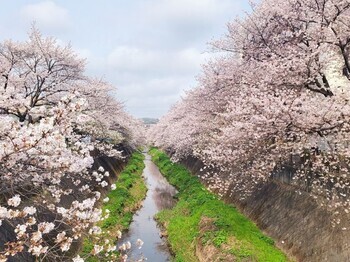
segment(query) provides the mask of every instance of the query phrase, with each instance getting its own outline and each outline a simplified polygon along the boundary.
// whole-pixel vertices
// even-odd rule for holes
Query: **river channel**
[[[129,241],[132,245],[132,247],[128,253],[128,261],[140,261],[161,262],[170,261],[172,258],[165,239],[161,237],[161,231],[153,217],[161,210],[173,207],[175,203],[174,196],[177,192],[175,188],[169,184],[160,172],[157,166],[151,161],[151,157],[146,152],[145,157],[145,168],[143,173],[148,189],[147,194],[142,206],[134,215],[133,220],[128,231],[123,236],[118,244],[120,245]],[[136,244],[138,239],[141,239],[144,243],[140,249]]]

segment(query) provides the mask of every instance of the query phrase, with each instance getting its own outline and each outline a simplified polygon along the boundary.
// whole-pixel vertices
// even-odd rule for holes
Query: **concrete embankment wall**
[[[231,203],[238,207],[241,211],[251,219],[256,222],[259,227],[270,236],[276,240],[276,245],[278,246],[297,261],[302,261],[319,262],[323,261],[332,262],[345,262],[350,261],[350,221],[349,216],[345,216],[341,217],[340,224],[333,228],[331,222],[334,217],[332,212],[323,207],[312,198],[304,186],[296,186],[291,183],[293,175],[292,170],[274,173],[268,181],[258,186],[259,190],[255,190],[251,196],[242,200],[239,193],[235,192],[232,185],[227,193],[223,197],[226,202]],[[181,162],[194,173],[193,174],[200,175],[203,164],[197,159],[191,157]],[[202,181],[205,185],[208,181]]]

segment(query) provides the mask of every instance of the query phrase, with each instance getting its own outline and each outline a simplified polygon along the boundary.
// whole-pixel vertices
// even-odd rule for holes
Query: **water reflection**
[[[174,196],[176,193],[176,189],[170,185],[162,175],[156,165],[152,163],[148,154],[145,154],[146,157],[145,162],[145,168],[143,172],[148,189],[146,197],[143,203],[143,207],[135,214],[129,230],[118,243],[118,246],[125,242],[129,241],[132,243],[132,247],[128,256],[129,257],[128,261],[143,261],[142,258],[147,258],[147,261],[160,262],[171,261],[171,256],[165,241],[160,237],[160,230],[153,218],[156,213],[163,209],[173,207],[175,203]],[[136,245],[137,239],[142,239],[144,243],[140,250]]]
[[[170,189],[160,188],[155,188],[155,189],[153,197],[156,204],[159,210],[165,209],[169,209],[173,207],[176,201],[175,200],[173,196],[176,194],[172,191],[170,191]],[[169,191],[165,191],[165,190],[169,190]]]

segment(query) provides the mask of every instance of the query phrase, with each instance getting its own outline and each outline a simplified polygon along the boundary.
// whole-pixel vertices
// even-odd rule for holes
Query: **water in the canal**
[[[144,155],[146,156],[145,163],[145,168],[143,172],[148,189],[148,191],[142,207],[134,216],[128,232],[124,234],[121,240],[118,244],[127,243],[125,242],[130,241],[132,245],[131,249],[128,253],[128,261],[139,261],[143,258],[148,261],[153,262],[161,262],[170,261],[171,255],[164,239],[160,238],[160,230],[157,226],[157,224],[153,218],[156,213],[163,209],[172,207],[175,203],[173,196],[176,194],[176,189],[167,182],[160,172],[157,166],[151,161],[151,157],[147,154]],[[136,245],[137,239],[141,239],[144,243],[140,250]]]

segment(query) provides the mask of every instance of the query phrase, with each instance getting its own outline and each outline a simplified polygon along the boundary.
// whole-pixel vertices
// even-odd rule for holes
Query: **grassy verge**
[[[132,220],[133,214],[140,206],[142,201],[146,195],[147,188],[141,175],[144,168],[144,155],[136,151],[131,157],[127,165],[118,178],[115,184],[117,189],[110,191],[107,195],[109,202],[102,205],[103,214],[105,214],[108,209],[110,213],[108,218],[96,224],[102,229],[102,234],[98,235],[98,238],[94,238],[90,236],[84,239],[82,251],[80,255],[87,261],[91,262],[104,261],[110,260],[110,258],[105,258],[103,251],[97,258],[90,255],[95,244],[101,244],[108,240],[113,245],[117,238],[117,231],[122,231],[128,228]],[[114,256],[118,256],[118,252],[115,252]]]
[[[206,189],[196,177],[192,176],[186,168],[178,164],[172,163],[167,155],[153,147],[150,152],[153,161],[159,168],[162,173],[168,180],[173,185],[177,188],[179,192],[178,196],[179,200],[176,206],[171,210],[165,210],[160,212],[157,216],[158,221],[165,226],[168,236],[168,240],[175,255],[175,261],[181,261],[185,262],[194,261],[198,261],[198,257],[203,257],[210,261],[262,261],[267,262],[288,261],[287,257],[277,248],[276,248],[272,239],[266,236],[258,229],[256,225],[246,218],[233,207],[224,203]]]

